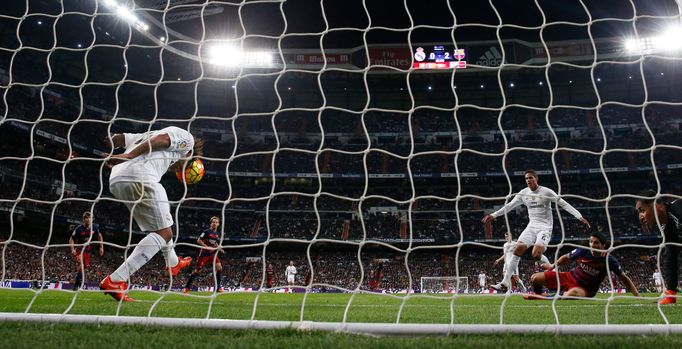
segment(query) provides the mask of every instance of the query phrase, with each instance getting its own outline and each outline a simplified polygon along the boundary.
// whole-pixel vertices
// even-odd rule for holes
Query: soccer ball
[[[203,177],[205,171],[203,162],[199,159],[195,159],[188,162],[185,168],[184,175],[182,171],[176,172],[176,176],[180,182],[184,182],[188,184],[195,184],[199,182]]]

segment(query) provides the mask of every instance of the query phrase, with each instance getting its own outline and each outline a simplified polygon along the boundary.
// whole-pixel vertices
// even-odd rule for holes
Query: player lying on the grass
[[[192,156],[202,155],[203,141],[192,136],[188,131],[175,127],[168,127],[163,129],[139,134],[115,134],[110,138],[114,149],[125,148],[125,152],[117,155],[111,155],[107,165],[111,167],[109,186],[111,192],[115,198],[123,201],[130,211],[141,230],[149,233],[138,244],[123,264],[115,271],[100,282],[100,288],[117,300],[133,301],[126,293],[129,277],[148,262],[157,252],[162,251],[165,258],[167,267],[174,277],[181,269],[190,265],[191,257],[179,259],[173,247],[173,232],[171,228],[174,223],[165,189],[160,183],[162,176],[168,171],[182,171],[187,160]]]
[[[597,293],[601,284],[608,274],[607,269],[608,264],[609,271],[615,273],[621,281],[633,295],[639,296],[638,290],[630,278],[625,274],[616,258],[602,251],[595,251],[606,249],[608,244],[608,236],[602,232],[594,231],[590,237],[589,242],[590,249],[578,248],[560,257],[555,264],[542,264],[546,271],[533,274],[531,278],[532,286],[536,294],[541,294],[544,286],[552,290],[562,291],[564,296],[581,297],[594,297]],[[557,271],[556,266],[567,264],[574,260],[577,265],[568,272]],[[530,295],[525,299],[537,299],[541,297]]]
[[[636,206],[641,224],[647,227],[650,231],[661,230],[665,240],[665,243],[663,251],[662,270],[666,288],[666,297],[658,303],[663,305],[676,303],[676,297],[679,275],[679,263],[678,259],[680,247],[676,245],[672,245],[667,243],[680,243],[682,231],[682,200],[678,199],[668,203],[652,199],[658,194],[652,190],[645,190],[640,193],[641,198],[636,201]]]
[[[83,213],[82,220],[82,224],[74,228],[70,236],[69,241],[70,250],[76,261],[76,279],[73,288],[74,291],[81,287],[84,279],[84,270],[90,267],[90,259],[92,247],[91,243],[95,234],[99,245],[99,256],[104,256],[104,247],[102,234],[100,233],[98,224],[92,224],[92,214],[87,211]]]
[[[500,291],[509,290],[512,273],[517,267],[521,257],[529,247],[533,245],[532,255],[536,262],[540,260],[551,238],[553,227],[552,201],[564,209],[589,228],[590,224],[576,209],[556,194],[553,190],[539,185],[536,172],[530,169],[525,171],[524,176],[527,187],[522,190],[508,203],[498,210],[485,216],[482,222],[487,224],[496,218],[505,214],[521,204],[525,205],[528,211],[529,223],[517,240],[517,244],[502,281],[489,287]]]
[[[189,293],[191,285],[194,279],[199,275],[206,265],[213,265],[215,269],[216,284],[215,287],[216,292],[222,292],[224,291],[221,285],[221,279],[222,265],[220,260],[216,254],[217,251],[224,253],[223,249],[219,249],[221,238],[218,229],[221,220],[216,216],[210,218],[210,228],[203,231],[197,240],[197,243],[203,247],[200,252],[199,255],[194,272],[190,276],[183,290],[183,293]]]

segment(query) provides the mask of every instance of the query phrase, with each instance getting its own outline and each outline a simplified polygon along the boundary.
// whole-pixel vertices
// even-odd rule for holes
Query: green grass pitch
[[[573,348],[583,340],[589,348],[599,343],[603,347],[644,347],[682,343],[682,336],[592,336],[508,335],[429,337],[400,337],[378,338],[335,333],[304,333],[293,330],[279,331],[228,330],[150,327],[144,328],[136,326],[3,323],[0,329],[0,347],[21,347],[46,344],[45,332],[50,333],[51,344],[74,346],[74,339],[78,337],[78,346],[120,347],[139,346],[141,342],[146,347],[225,347],[227,342],[232,347],[295,347],[304,346],[347,347],[411,347],[427,345],[437,347],[519,347],[517,340],[525,340],[546,346]],[[39,293],[27,290],[0,290],[0,312],[61,313],[78,314],[198,318],[300,321],[304,294],[256,293],[226,293],[215,295],[210,309],[211,293],[193,293],[189,295],[134,291],[130,294],[138,302],[118,304],[110,297],[97,292],[43,291]],[[358,294],[354,297],[347,314],[347,322],[427,323],[494,324],[502,322],[508,324],[556,324],[551,301],[526,301],[516,294],[510,297],[466,295],[454,299],[445,295],[434,299],[411,294],[400,313],[400,307],[404,299],[383,295]],[[649,294],[647,300],[617,297],[608,306],[608,324],[665,324],[656,304],[656,295]],[[607,297],[603,296],[592,300],[561,300],[556,303],[556,314],[561,324],[604,324],[607,320]],[[351,294],[310,294],[305,299],[303,321],[341,322]],[[661,308],[670,323],[682,324],[682,304]],[[105,339],[110,337],[117,339],[108,343]]]

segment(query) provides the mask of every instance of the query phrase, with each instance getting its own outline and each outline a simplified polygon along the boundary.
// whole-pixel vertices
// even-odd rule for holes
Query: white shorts
[[[124,200],[126,205],[131,212],[136,222],[142,231],[156,231],[170,227],[174,224],[166,192],[162,185],[158,183],[122,182],[118,182],[110,185],[110,191],[116,199]]]
[[[287,282],[290,283],[294,283],[295,281],[295,276],[293,275],[288,275],[287,278]]]
[[[657,286],[661,286],[662,284],[662,282],[661,281],[657,279],[656,281],[655,279],[655,285]]]
[[[485,287],[486,285],[486,283],[484,282],[480,282],[480,279],[479,282],[479,286],[481,287]]]
[[[551,239],[552,232],[552,228],[548,227],[541,227],[527,226],[525,230],[521,234],[518,239],[518,242],[524,243],[526,246],[531,247],[534,245],[540,245],[546,247]]]

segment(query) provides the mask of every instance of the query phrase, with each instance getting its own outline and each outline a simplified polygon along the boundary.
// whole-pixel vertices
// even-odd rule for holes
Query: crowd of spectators
[[[411,290],[420,291],[422,277],[466,277],[468,282],[465,288],[471,293],[488,291],[487,287],[480,288],[478,274],[485,273],[488,283],[499,280],[502,276],[502,265],[494,265],[494,260],[502,254],[499,246],[481,247],[468,246],[458,251],[454,248],[432,252],[421,250],[409,253],[383,250],[362,249],[359,257],[357,252],[346,248],[342,251],[321,250],[301,251],[266,249],[263,260],[263,251],[250,248],[225,248],[226,253],[218,255],[223,267],[221,284],[228,288],[258,288],[265,287],[263,267],[272,264],[274,272],[273,287],[283,287],[287,285],[284,270],[291,260],[297,268],[296,285],[305,286],[312,284],[315,289],[334,290],[397,291]],[[34,248],[11,241],[3,245],[4,280],[38,280],[71,282],[75,279],[76,265],[66,246]],[[616,248],[613,253],[636,285],[642,290],[656,292],[652,276],[656,266],[656,249]],[[106,245],[104,257],[93,253],[91,266],[86,271],[86,283],[94,284],[113,271],[125,257],[123,248]],[[160,254],[131,277],[131,284],[166,286],[172,281],[163,269],[164,261]],[[540,270],[533,260],[523,259],[519,267],[521,278],[527,285],[531,274]],[[194,285],[201,288],[213,286],[213,275],[209,268],[195,280]],[[174,287],[183,287],[192,268],[188,268],[172,280]],[[178,252],[188,255],[197,256],[197,248],[179,244]],[[552,261],[555,256],[555,249],[549,249],[546,254]],[[610,289],[607,278],[602,285],[602,289]],[[614,286],[619,289],[624,287],[614,278]],[[565,253],[572,247],[568,246],[563,248],[561,253]]]
[[[596,109],[564,108],[537,110],[516,107],[494,110],[466,106],[453,111],[420,108],[407,112],[373,110],[358,114],[331,109],[318,112],[286,112],[268,115],[241,115],[223,120],[198,118],[184,125],[206,140],[205,150],[207,174],[199,185],[184,187],[169,175],[162,181],[169,195],[181,241],[193,243],[212,215],[221,217],[225,243],[262,241],[268,239],[376,241],[402,246],[410,241],[428,245],[444,245],[473,241],[500,242],[506,230],[518,237],[528,219],[523,208],[497,221],[488,229],[479,221],[524,186],[520,179],[504,175],[521,169],[558,170],[558,175],[541,175],[541,182],[561,193],[591,221],[595,228],[610,231],[615,238],[658,243],[659,234],[641,228],[630,198],[613,195],[633,194],[654,181],[654,164],[661,193],[682,193],[679,169],[664,167],[680,163],[682,117],[676,107],[653,104],[638,108],[606,104]],[[66,280],[73,278],[74,265],[66,247],[35,248],[21,244],[33,239],[10,229],[9,219],[28,220],[38,217],[74,223],[83,211],[92,211],[108,237],[137,230],[126,207],[108,194],[108,173],[97,151],[106,151],[103,140],[110,125],[113,132],[142,132],[152,127],[152,122],[111,122],[110,107],[94,89],[84,89],[82,96],[63,91],[15,86],[7,93],[6,114],[11,120],[0,125],[0,183],[0,209],[4,213],[0,236],[13,238],[3,246],[4,278]],[[276,285],[284,285],[283,267],[292,259],[299,268],[300,285],[310,275],[313,282],[351,289],[358,287],[368,289],[380,284],[382,289],[404,289],[418,287],[421,276],[468,276],[471,290],[478,288],[475,276],[482,272],[497,280],[501,271],[492,267],[493,252],[482,250],[461,254],[459,259],[441,254],[386,254],[359,258],[355,252],[317,253],[309,260],[301,253],[277,252],[265,258],[276,268]],[[231,253],[222,256],[225,281],[233,286],[258,287],[262,282],[264,261],[255,261],[259,254]],[[564,212],[555,216],[554,242],[582,240],[588,235],[575,220]],[[655,258],[641,253],[638,258],[620,256],[636,283],[649,286]],[[98,280],[122,261],[123,251],[112,246],[102,258],[96,257],[86,280]],[[134,276],[133,283],[168,283],[158,257]],[[116,116],[135,118],[137,107],[121,102]],[[629,168],[639,176],[627,172],[585,173],[600,167]],[[526,280],[534,265],[521,265]],[[186,106],[175,114],[197,114]],[[450,181],[444,175],[468,173]],[[210,280],[206,275],[196,283],[205,286]],[[187,275],[181,274],[175,282],[183,283]],[[158,121],[153,128],[172,124]],[[301,178],[296,174],[322,174]],[[46,241],[51,246],[66,241]],[[244,173],[266,173],[255,177]],[[360,264],[365,272],[361,283]]]

